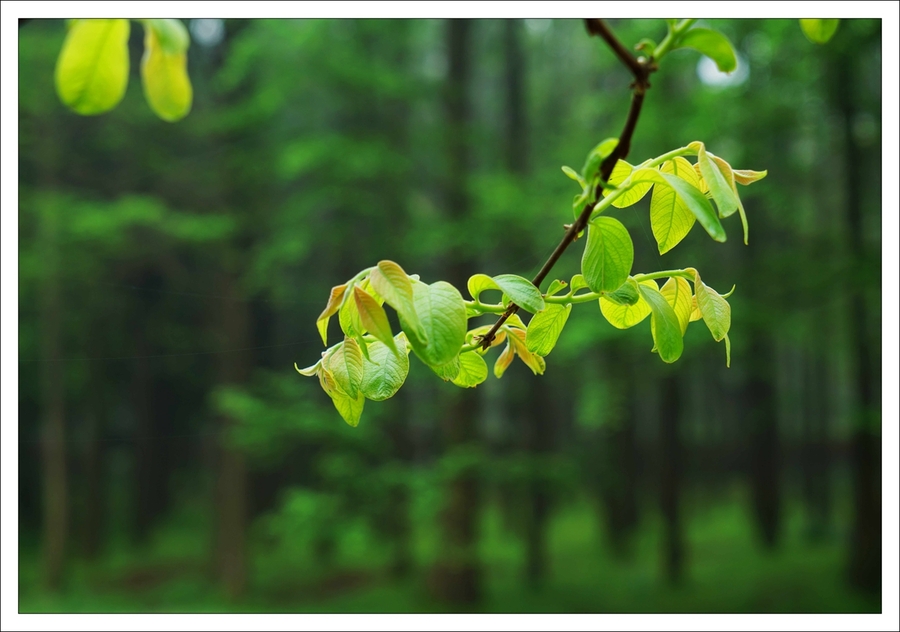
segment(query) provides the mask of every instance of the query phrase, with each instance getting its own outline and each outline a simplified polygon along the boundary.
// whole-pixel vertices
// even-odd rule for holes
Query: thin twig
[[[633,93],[628,115],[617,145],[613,151],[600,165],[600,176],[602,181],[608,180],[617,161],[626,157],[630,149],[630,144],[642,106],[646,89],[650,86],[648,79],[655,66],[637,59],[626,49],[602,20],[596,19],[586,20],[589,33],[603,38],[619,58],[629,69],[635,77],[635,81],[631,86]],[[562,240],[531,282],[537,287],[540,285],[568,247],[586,227],[594,208],[599,201],[602,194],[602,188],[598,188],[597,197],[587,205],[575,222],[569,227]],[[483,349],[488,349],[500,328],[520,308],[517,304],[511,303],[495,324],[480,340]]]

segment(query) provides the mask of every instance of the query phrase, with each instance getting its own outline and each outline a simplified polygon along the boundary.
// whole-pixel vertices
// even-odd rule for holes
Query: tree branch
[[[589,34],[602,37],[620,60],[631,71],[635,78],[631,86],[633,94],[628,115],[617,145],[611,154],[600,165],[600,177],[603,182],[608,180],[617,161],[626,157],[630,149],[630,144],[642,106],[646,89],[650,87],[649,76],[656,68],[654,64],[637,59],[615,36],[606,24],[601,19],[588,19],[586,22]],[[575,222],[569,227],[562,240],[531,282],[538,288],[568,247],[587,226],[592,212],[602,194],[602,188],[598,188],[595,199],[587,205]],[[483,349],[489,348],[501,326],[520,309],[518,305],[511,303],[495,324],[480,340],[480,344]]]

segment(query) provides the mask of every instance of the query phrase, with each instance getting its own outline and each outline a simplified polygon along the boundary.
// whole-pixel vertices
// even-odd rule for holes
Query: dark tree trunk
[[[768,550],[776,547],[780,536],[781,514],[780,472],[781,466],[779,438],[774,387],[772,383],[774,368],[772,342],[762,334],[756,334],[756,338],[750,347],[755,350],[745,388],[745,427],[749,435],[749,463],[754,511],[763,544]]]
[[[105,459],[103,436],[106,427],[105,382],[101,364],[95,362],[90,365],[90,387],[87,435],[87,447],[85,455],[85,481],[86,493],[85,512],[83,524],[84,532],[83,546],[86,557],[93,560],[100,552],[103,533],[102,528],[105,516],[106,482],[103,474]]]
[[[42,464],[44,507],[44,546],[46,583],[53,590],[60,588],[63,576],[68,528],[68,502],[65,437],[66,428],[65,407],[64,363],[56,360],[61,357],[62,304],[59,283],[58,230],[59,218],[55,206],[47,204],[40,219],[45,275],[41,299],[41,333],[43,361],[41,367],[43,411],[42,446]]]
[[[664,546],[663,555],[665,576],[672,583],[679,583],[684,577],[685,547],[680,507],[682,467],[682,449],[680,433],[681,397],[678,380],[676,374],[668,374],[661,380],[660,418],[660,436],[661,448],[660,471],[660,498],[664,524]]]
[[[529,408],[525,416],[528,450],[532,461],[530,469],[528,511],[526,517],[526,571],[529,584],[533,587],[537,587],[544,581],[547,570],[547,530],[550,514],[551,503],[550,492],[541,461],[552,449],[553,439],[553,422],[549,400],[551,394],[546,385],[547,376],[529,376]]]
[[[803,487],[808,519],[807,537],[815,542],[828,534],[830,524],[831,502],[830,432],[829,413],[830,407],[826,399],[830,390],[823,361],[819,357],[806,358],[804,365],[804,386],[802,391],[804,395],[803,428],[804,443],[801,457],[803,466]]]

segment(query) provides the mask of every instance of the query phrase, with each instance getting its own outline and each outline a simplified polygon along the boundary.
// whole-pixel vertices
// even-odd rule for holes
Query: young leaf
[[[543,356],[548,355],[555,345],[565,325],[573,304],[548,304],[546,308],[533,317],[528,326],[526,336],[526,348],[531,352]]]
[[[598,216],[589,223],[587,242],[582,260],[582,273],[590,289],[595,292],[612,292],[621,286],[627,279],[632,267],[634,255],[633,244],[627,229],[615,218],[604,216]]]
[[[663,295],[658,291],[642,284],[640,290],[642,296],[650,307],[651,311],[651,330],[655,345],[661,359],[667,363],[673,363],[680,357],[683,351],[683,342],[682,333],[678,318],[674,311]]]
[[[721,72],[730,73],[736,69],[737,61],[733,46],[726,36],[717,31],[705,28],[693,28],[682,35],[677,47],[690,48],[696,50],[709,57],[714,61]]]
[[[748,245],[749,228],[745,210],[738,194],[734,172],[729,163],[719,157],[709,153],[709,155],[719,167],[726,179],[734,195],[737,210],[741,219],[744,236],[744,244]],[[733,210],[732,212],[727,215],[733,214]]]
[[[569,286],[565,281],[557,280],[552,281],[545,294],[545,296],[552,296]]]
[[[529,312],[535,313],[544,309],[545,303],[539,289],[526,279],[517,275],[509,274],[494,276],[493,280],[496,284],[510,299],[510,300]]]
[[[586,182],[592,181],[594,177],[599,170],[602,161],[612,153],[618,144],[618,138],[607,138],[599,143],[589,154],[583,167],[581,175]]]
[[[583,275],[579,273],[574,275],[573,276],[570,282],[570,291],[573,293],[580,289],[589,287]]]
[[[681,329],[682,335],[686,332],[690,320],[692,308],[692,292],[691,287],[686,279],[679,277],[670,277],[660,291],[672,308],[676,315]]]
[[[527,327],[518,315],[519,314],[513,314],[506,320],[506,325],[510,327],[516,327],[524,331]]]
[[[500,288],[497,284],[494,279],[487,275],[480,273],[471,276],[467,283],[467,288],[471,296],[478,302],[481,293],[488,290],[500,290]]]
[[[376,338],[388,346],[395,354],[399,353],[395,344],[389,321],[386,313],[383,308],[372,295],[355,286],[353,290],[353,295],[363,328],[368,331]]]
[[[630,305],[618,304],[606,297],[600,297],[599,302],[600,310],[603,315],[610,324],[619,329],[627,329],[643,321],[651,312],[650,307],[641,295],[636,302]],[[640,283],[652,289],[658,290],[658,286],[654,280],[648,280]],[[629,281],[629,285],[636,285],[633,281]]]
[[[610,293],[604,294],[604,297],[610,301],[618,305],[624,305],[628,306],[633,305],[639,300],[640,296],[635,283],[627,282],[615,291]]]
[[[586,186],[586,182],[584,180],[575,170],[570,167],[566,166],[562,166],[562,171],[571,179],[575,181],[583,188]]]
[[[634,204],[641,200],[654,184],[651,182],[642,182],[633,185],[626,191],[617,197],[612,201],[612,205],[617,208],[625,208]],[[633,166],[621,159],[617,161],[608,181],[612,185],[619,185],[633,172]],[[612,192],[612,188],[603,190],[604,196]]]
[[[346,336],[344,342],[324,358],[323,365],[336,384],[337,390],[354,399],[357,397],[363,376],[364,361],[362,352],[356,340]]]
[[[726,352],[726,367],[730,369],[731,346],[730,339],[727,334],[724,337]]]
[[[318,374],[319,370],[322,365],[321,359],[320,361],[311,366],[304,369],[299,368],[295,362],[294,367],[296,371],[300,374],[304,376],[310,377]]]
[[[660,254],[666,253],[679,243],[690,231],[696,221],[696,217],[691,211],[683,198],[679,196],[671,186],[660,184],[654,188],[650,204],[650,213],[651,229],[657,241]],[[700,183],[692,164],[682,157],[678,157],[663,164],[660,171],[680,178],[699,190]]]
[[[706,151],[703,143],[695,142],[690,145],[697,147],[699,168],[704,180],[709,188],[709,190],[719,209],[721,217],[727,217],[737,209],[737,199],[727,180],[727,176],[723,174],[719,166]]]
[[[192,87],[187,72],[187,45],[182,50],[179,42],[187,42],[187,31],[179,20],[149,20],[146,22],[145,51],[142,61],[141,72],[145,96],[153,111],[162,119],[169,122],[177,122],[189,113],[192,103]],[[159,29],[160,23],[165,25],[162,37]],[[180,29],[184,32],[182,36],[172,35]],[[166,46],[162,45],[165,38]]]
[[[362,335],[364,331],[356,301],[351,297],[342,303],[339,310],[339,322],[342,330],[346,336],[355,337]]]
[[[509,339],[515,352],[532,371],[536,375],[543,374],[546,367],[546,363],[542,357],[531,352],[527,348],[525,340],[526,338],[526,332],[520,329],[510,329]]]
[[[383,401],[393,396],[403,384],[408,374],[409,363],[405,333],[399,332],[395,338],[395,345],[401,349],[399,354],[393,352],[384,344],[380,342],[373,342],[369,348],[369,359],[364,360],[363,373],[361,388],[365,397],[374,401]]]
[[[449,283],[439,281],[430,285],[419,282],[413,283],[415,309],[425,336],[424,340],[418,338],[401,315],[400,322],[417,356],[429,366],[436,367],[451,361],[458,353],[465,341],[467,322],[465,304],[459,292]]]
[[[331,396],[332,401],[336,409],[347,424],[353,427],[357,427],[365,404],[365,398],[362,392],[359,392],[356,397],[352,397],[340,392],[338,392]]]
[[[330,318],[333,315],[340,309],[347,285],[343,284],[332,288],[326,307],[317,319],[316,324],[325,346],[327,346],[327,329]]]
[[[839,25],[840,19],[799,19],[800,26],[807,39],[813,43],[824,44],[828,42],[834,35]]]
[[[761,171],[761,172],[750,170],[742,170],[734,169],[733,172],[735,181],[740,184],[746,186],[764,178],[767,174],[767,170]]]
[[[398,314],[402,314],[405,321],[416,330],[416,334],[420,339],[425,337],[415,311],[412,283],[409,277],[401,267],[393,261],[385,260],[379,262],[370,274],[368,280],[372,287]]]
[[[56,64],[55,75],[56,90],[62,102],[69,108],[82,115],[95,115],[111,110],[121,101],[127,86],[129,69],[128,44],[130,25],[128,19],[79,19],[72,21]]]
[[[695,294],[692,298],[692,310],[690,316],[690,323],[702,319],[702,315],[700,311],[697,302],[697,298]]]
[[[711,288],[702,283],[697,273],[695,284],[697,303],[702,316],[714,339],[718,342],[722,340],[730,329],[731,315],[731,309],[728,301]]]
[[[459,375],[460,369],[460,356],[456,355],[451,361],[439,366],[432,366],[430,367],[436,375],[445,381],[451,381]]]
[[[515,355],[510,342],[507,342],[507,344],[495,363],[494,368],[494,374],[496,378],[500,379],[514,359]]]
[[[488,368],[486,363],[482,357],[477,353],[473,352],[469,352],[459,355],[459,361],[460,369],[458,374],[452,381],[453,384],[465,388],[469,388],[474,387],[486,380],[488,373]]]
[[[718,242],[726,242],[726,234],[714,210],[702,192],[682,178],[650,168],[644,168],[635,172],[632,177],[633,181],[650,181],[658,183],[668,184],[685,203],[711,237]]]
[[[186,53],[189,47],[190,38],[187,30],[181,20],[175,19],[145,19],[143,21],[145,28],[152,28],[156,34],[158,42],[161,47],[166,53],[173,54]]]

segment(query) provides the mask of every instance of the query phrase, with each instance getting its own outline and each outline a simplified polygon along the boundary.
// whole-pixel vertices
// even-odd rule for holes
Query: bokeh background
[[[66,27],[61,20],[31,20],[19,28],[19,603],[21,612],[375,611],[630,612],[876,612],[881,610],[881,26],[878,20],[843,20],[833,40],[823,47],[807,42],[796,20],[709,20],[736,44],[740,69],[727,77],[693,51],[672,52],[653,79],[629,156],[634,163],[699,139],[738,168],[768,169],[768,178],[741,191],[750,219],[750,244],[743,246],[737,216],[725,221],[728,243],[713,243],[699,227],[673,252],[660,257],[648,225],[648,200],[617,213],[636,241],[636,272],[694,265],[722,293],[733,285],[732,366],[701,324],[689,328],[683,358],[667,367],[653,353],[648,321],[624,333],[609,326],[594,305],[577,305],[542,377],[516,362],[504,377],[465,391],[443,382],[415,358],[405,388],[385,403],[369,402],[358,429],[346,426],[314,379],[301,378],[291,364],[312,365],[323,349],[314,325],[332,287],[385,257],[430,282],[446,278],[461,287],[472,272],[534,274],[561,237],[576,187],[559,171],[563,163],[578,168],[597,141],[618,134],[628,108],[630,75],[577,20],[189,20],[194,110],[177,125],[157,120],[142,97],[139,70],[143,30],[131,28],[131,80],[123,102],[109,114],[82,118],[60,105],[52,77]],[[665,34],[662,20],[611,20],[610,25],[627,45]],[[579,269],[581,243],[575,243],[550,277],[567,279]]]

